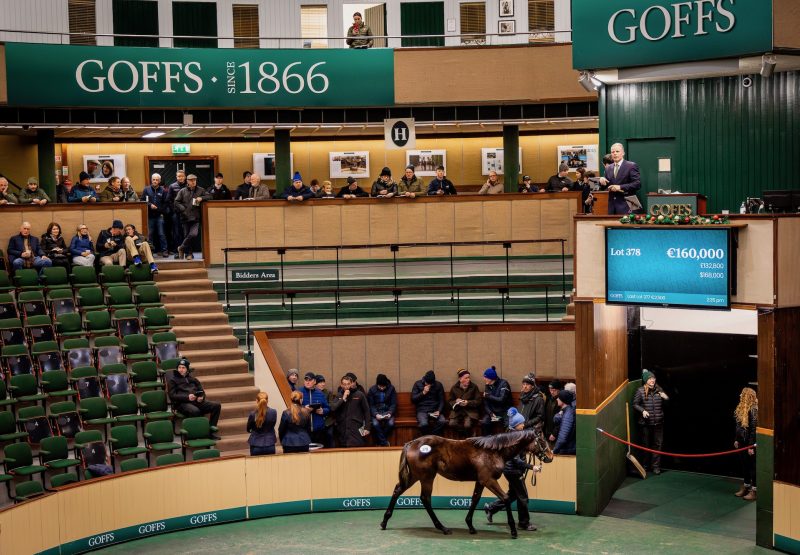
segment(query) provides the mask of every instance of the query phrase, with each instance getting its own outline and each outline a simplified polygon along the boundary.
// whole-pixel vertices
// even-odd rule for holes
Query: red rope
[[[703,454],[679,454],[650,449],[643,446],[632,443],[607,432],[600,428],[596,428],[599,432],[619,442],[636,448],[645,451],[661,455],[670,456],[680,458],[702,458],[728,455],[756,448],[756,444],[727,451]]]

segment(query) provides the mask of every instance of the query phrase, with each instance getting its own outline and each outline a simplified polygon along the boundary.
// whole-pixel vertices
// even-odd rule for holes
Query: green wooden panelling
[[[113,0],[112,6],[113,12],[113,28],[115,34],[159,35],[158,2],[151,0]],[[158,38],[118,37],[114,37],[114,46],[158,47]]]
[[[405,2],[400,4],[401,12],[401,34],[405,37],[412,35],[444,35],[444,2]],[[444,46],[444,37],[434,38],[403,38],[401,42],[402,47],[419,46]]]
[[[763,547],[771,548],[773,543],[773,486],[774,464],[774,436],[758,433],[756,440],[757,444],[756,457],[756,483],[758,490],[756,528],[756,543]]]
[[[780,171],[800,159],[800,72],[779,72],[766,80],[754,74],[752,87],[742,87],[740,76],[730,77],[607,86],[601,95],[600,145],[607,149],[614,141],[626,144],[629,139],[676,138],[676,155],[672,162],[672,190],[705,194],[709,200],[708,210],[715,213],[727,208],[735,213],[746,196],[759,196],[764,189],[800,189],[800,180],[790,171]],[[641,198],[649,186],[643,183]]]
[[[173,12],[173,35],[180,36],[217,37],[217,9],[216,2],[174,2],[172,6]],[[173,39],[174,47],[195,48],[214,48],[218,47],[216,38],[195,38],[191,39]]]

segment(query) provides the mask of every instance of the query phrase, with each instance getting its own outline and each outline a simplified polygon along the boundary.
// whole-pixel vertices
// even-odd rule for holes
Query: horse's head
[[[536,433],[531,440],[526,450],[534,454],[539,459],[545,463],[550,463],[553,459],[553,453],[546,439],[542,433]]]

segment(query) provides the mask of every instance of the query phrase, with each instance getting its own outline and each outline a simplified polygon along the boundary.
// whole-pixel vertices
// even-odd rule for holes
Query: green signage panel
[[[724,58],[768,52],[772,49],[772,2],[768,0],[572,0],[573,38],[573,68],[581,69],[616,68]]]
[[[348,49],[198,49],[72,46],[15,43],[8,43],[5,48],[9,106],[176,107],[184,108],[205,107],[255,108],[321,106],[386,106],[394,104],[394,55],[391,49],[352,50]]]
[[[191,144],[172,144],[172,155],[187,155],[191,153]]]

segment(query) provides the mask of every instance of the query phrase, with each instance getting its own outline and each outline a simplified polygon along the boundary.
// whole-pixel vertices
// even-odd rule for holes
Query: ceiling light
[[[162,136],[166,134],[164,131],[151,131],[142,135],[142,138],[147,139],[154,139]]]
[[[602,83],[596,79],[593,72],[587,71],[581,71],[579,75],[578,83],[588,92],[596,92],[599,88]]]
[[[761,64],[760,75],[764,78],[770,78],[774,72],[777,64],[777,58],[772,54],[763,54]]]

